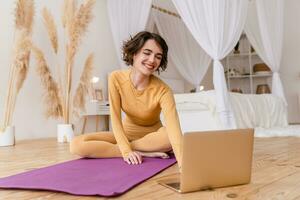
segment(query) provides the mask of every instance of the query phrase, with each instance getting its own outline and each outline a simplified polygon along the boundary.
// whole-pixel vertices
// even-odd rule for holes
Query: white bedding
[[[174,96],[177,110],[185,110],[186,107],[189,110],[209,110],[212,112],[216,111],[215,110],[215,103],[213,99],[213,91],[202,91],[204,92],[195,93],[191,93],[175,94]]]
[[[259,95],[251,94],[245,94],[231,93],[230,97],[232,104],[233,111],[235,116],[236,123],[239,129],[240,128],[261,127],[265,128],[278,127],[283,127],[288,125],[287,118],[287,108],[284,103],[280,98],[270,94],[263,94]]]
[[[230,93],[230,99],[235,118],[236,120],[237,128],[248,128],[261,127],[266,128],[287,126],[287,109],[284,103],[281,99],[270,94],[257,95],[253,94],[248,94]],[[183,131],[202,130],[221,129],[221,126],[218,115],[216,111],[216,104],[214,91],[212,89],[211,91],[207,91],[196,93],[175,94],[176,105],[179,115],[181,126]],[[206,112],[206,114],[199,115],[199,112]]]

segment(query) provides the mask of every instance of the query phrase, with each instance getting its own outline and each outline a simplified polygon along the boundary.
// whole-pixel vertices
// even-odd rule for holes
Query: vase
[[[2,130],[0,133],[0,147],[7,146],[13,146],[15,143],[15,127],[13,126],[9,126],[5,128],[3,132]]]
[[[74,137],[74,131],[72,125],[73,124],[58,124],[57,127],[57,141],[60,143],[66,143],[64,142],[68,143],[71,142],[71,141]]]
[[[259,84],[261,85],[257,85],[256,95],[257,94],[266,94],[271,93],[270,89],[268,85],[269,84]]]

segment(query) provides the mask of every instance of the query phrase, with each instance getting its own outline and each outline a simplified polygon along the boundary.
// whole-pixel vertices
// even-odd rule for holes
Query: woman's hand
[[[163,152],[139,152],[140,155],[144,157],[150,157],[157,158],[168,159],[169,157],[169,155],[167,153]]]
[[[124,158],[124,161],[128,163],[129,164],[141,164],[142,162],[142,156],[139,152],[135,151],[131,152],[130,152],[126,158]]]

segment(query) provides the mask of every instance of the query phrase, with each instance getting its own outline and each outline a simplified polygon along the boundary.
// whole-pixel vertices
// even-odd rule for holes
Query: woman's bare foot
[[[139,151],[140,155],[144,157],[156,157],[160,158],[165,159],[169,158],[169,155],[167,153],[161,152],[143,152]]]

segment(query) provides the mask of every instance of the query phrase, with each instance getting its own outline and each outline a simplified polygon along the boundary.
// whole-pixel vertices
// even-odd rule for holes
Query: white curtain
[[[248,15],[245,26],[245,31],[250,42],[258,54],[267,65],[269,66],[273,73],[272,86],[272,93],[282,98],[285,102],[287,106],[287,104],[284,93],[281,80],[279,74],[280,65],[281,61],[282,50],[283,32],[283,14],[284,4],[283,0],[261,0],[257,1],[253,1],[249,4],[249,8]]]
[[[152,15],[154,18],[155,23],[159,32],[164,38],[168,44],[169,48],[169,54],[178,71],[183,77],[187,81],[194,85],[198,92],[200,84],[209,66],[211,59],[209,55],[204,51],[193,37],[190,32],[186,27],[182,20],[177,17],[168,15],[157,10],[152,9]]]
[[[224,128],[236,128],[235,122],[229,99],[224,73],[224,69],[220,61],[222,59],[233,49],[239,39],[240,36],[243,29],[247,14],[248,0],[184,0],[173,0],[174,4],[186,25],[196,40],[201,46],[214,60],[213,67],[213,79],[214,87],[216,92],[217,110]]]
[[[126,66],[122,60],[122,48],[123,42],[133,36],[137,33],[145,29],[147,21],[151,7],[152,0],[108,0],[107,2],[108,14],[110,22],[111,29],[116,50],[118,59],[120,64],[120,68],[125,68]]]
[[[148,19],[146,26],[146,29],[147,31],[156,33],[157,32],[156,28],[157,28],[155,23],[153,11],[155,9],[151,9]]]

